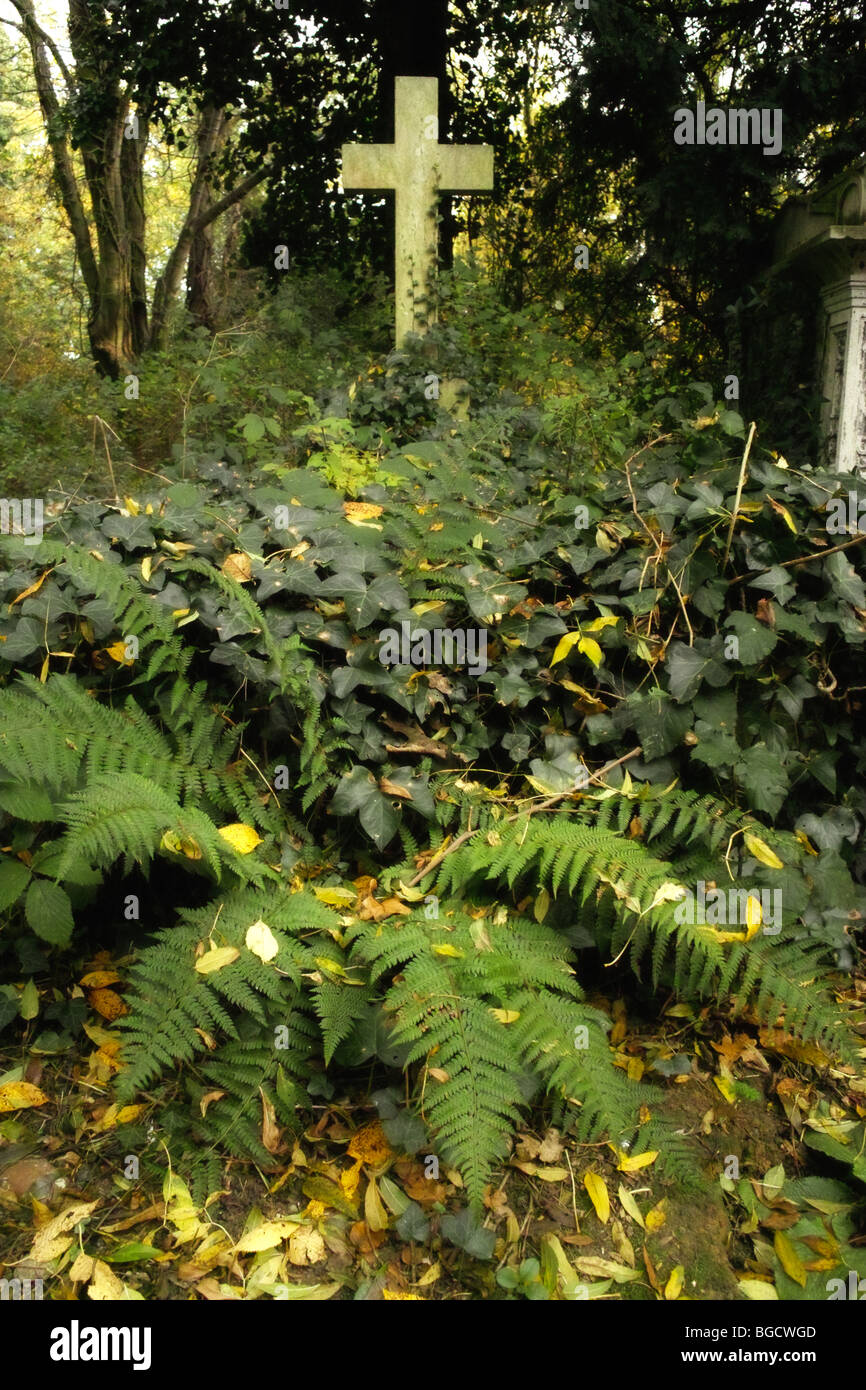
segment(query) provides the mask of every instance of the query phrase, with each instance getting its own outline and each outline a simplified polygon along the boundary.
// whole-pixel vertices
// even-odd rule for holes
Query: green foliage
[[[604,1016],[584,1001],[588,960],[630,968],[643,989],[745,1012],[850,1059],[842,1009],[828,993],[827,967],[848,967],[864,901],[858,840],[865,817],[858,718],[866,601],[859,546],[828,554],[827,499],[844,496],[837,477],[754,453],[726,559],[742,445],[742,421],[700,383],[666,392],[657,360],[632,355],[616,373],[584,363],[533,314],[462,316],[469,276],[426,346],[375,365],[332,405],[303,391],[273,405],[295,452],[277,459],[274,432],[239,426],[261,466],[189,452],[186,473],[147,483],[123,505],[86,502],[53,519],[40,546],[0,539],[0,906],[7,924],[1,947],[26,977],[116,905],[116,877],[137,875],[152,897],[148,931],[165,928],[139,955],[125,1049],[124,1096],[177,1072],[176,1141],[272,1161],[261,1126],[293,1127],[311,1095],[328,1094],[343,1067],[409,1068],[412,1105],[477,1204],[527,1105],[543,1090],[584,1139],[625,1142],[657,1092],[631,1082],[611,1057]],[[486,660],[381,659],[385,634],[408,625],[414,640],[467,629],[486,640]],[[680,911],[682,897],[714,884],[769,897],[773,921],[704,920]],[[361,918],[344,882],[360,871],[415,907],[407,917]],[[431,367],[467,379],[474,408],[465,419],[423,393]],[[654,1118],[640,1130],[680,1179],[693,1168],[683,1141]],[[218,832],[228,822],[255,828],[262,841],[241,855]],[[278,945],[272,961],[255,955],[246,934],[264,923]],[[227,946],[240,954],[207,975],[195,969],[203,951]],[[309,880],[338,892],[339,914],[303,886]],[[416,1115],[388,1121],[413,1144]],[[258,398],[232,417],[273,416]],[[459,843],[425,874],[446,836]],[[620,763],[591,783],[586,769]]]

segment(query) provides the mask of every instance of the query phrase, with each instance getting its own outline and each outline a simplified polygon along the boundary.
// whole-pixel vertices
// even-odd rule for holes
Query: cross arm
[[[467,145],[463,146],[439,146],[435,155],[435,161],[439,174],[439,186],[442,192],[451,193],[492,190],[494,183],[494,151],[491,145]]]
[[[397,173],[394,158],[394,147],[389,145],[371,145],[347,144],[342,146],[342,182],[345,189],[365,189],[371,191],[388,191],[396,187]]]

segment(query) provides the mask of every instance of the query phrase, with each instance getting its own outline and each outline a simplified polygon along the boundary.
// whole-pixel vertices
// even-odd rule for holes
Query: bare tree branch
[[[31,30],[49,50],[54,58],[63,77],[67,90],[72,91],[73,85],[70,73],[56,43],[46,31],[38,24],[31,4],[26,3],[26,0],[9,0],[23,19],[25,23],[19,25],[10,20],[0,21],[9,24],[18,29],[28,37]]]

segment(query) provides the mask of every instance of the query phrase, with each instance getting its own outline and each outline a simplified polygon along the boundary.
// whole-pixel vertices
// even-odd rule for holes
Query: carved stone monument
[[[821,464],[837,471],[866,473],[866,159],[817,192],[790,200],[783,209],[779,221],[772,275],[793,275],[812,285],[818,299],[817,382],[821,400],[820,421]]]
[[[489,190],[493,188],[494,154],[491,146],[451,146],[439,144],[438,117],[438,80],[430,77],[396,77],[395,82],[395,142],[390,145],[344,145],[342,150],[344,190],[359,189],[374,192],[395,191],[396,217],[395,273],[396,345],[402,346],[408,332],[423,333],[435,317],[429,299],[438,264],[438,230],[436,208],[438,194]]]

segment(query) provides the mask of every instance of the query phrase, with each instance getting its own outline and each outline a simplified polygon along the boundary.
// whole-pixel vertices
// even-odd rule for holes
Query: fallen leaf
[[[262,1144],[269,1154],[278,1154],[284,1146],[282,1140],[282,1132],[277,1122],[275,1108],[273,1104],[266,1096],[264,1092],[260,1087],[260,1094],[262,1105]]]
[[[89,1005],[106,1020],[112,1021],[129,1013],[129,1008],[119,994],[108,988],[89,989],[87,996]]]
[[[99,1203],[94,1201],[89,1203],[78,1203],[67,1208],[54,1218],[37,1233],[29,1254],[29,1261],[38,1264],[48,1263],[66,1251],[73,1242],[72,1232],[79,1223],[85,1222]]]
[[[773,1243],[775,1252],[786,1274],[802,1287],[806,1287],[807,1277],[806,1272],[790,1238],[781,1231],[776,1231]]]
[[[219,834],[238,854],[245,855],[251,853],[262,840],[254,828],[242,823],[232,823],[219,829]]]
[[[48,1103],[49,1099],[37,1086],[25,1081],[15,1081],[6,1083],[0,1087],[0,1114],[19,1109],[33,1108]]]
[[[738,1288],[748,1299],[755,1301],[778,1301],[778,1293],[773,1283],[751,1278],[738,1281]]]
[[[96,1260],[87,1292],[90,1299],[97,1301],[143,1301],[143,1294],[123,1283],[104,1261]]]
[[[291,1235],[289,1240],[288,1259],[291,1264],[298,1267],[303,1267],[317,1264],[324,1260],[326,1256],[325,1242],[319,1232],[311,1227],[300,1227]]]
[[[674,1301],[678,1299],[683,1289],[685,1272],[683,1265],[678,1265],[672,1271],[664,1290],[664,1298],[668,1301]]]
[[[248,583],[252,577],[252,565],[249,555],[243,552],[235,552],[226,557],[221,567],[221,573],[239,583]]]
[[[269,962],[278,954],[279,945],[270,928],[265,922],[259,919],[248,928],[245,938],[245,944],[249,950],[265,963]]]
[[[667,1217],[667,1199],[663,1198],[660,1202],[647,1213],[645,1219],[645,1228],[649,1233],[653,1233],[661,1229],[665,1224]]]
[[[240,951],[234,947],[226,946],[224,947],[212,947],[195,962],[195,970],[202,974],[209,974],[221,969],[237,960],[240,956]]]
[[[618,1190],[619,1200],[627,1214],[642,1228],[644,1228],[644,1219],[632,1194],[621,1183]]]
[[[284,1218],[264,1222],[242,1235],[233,1249],[235,1254],[248,1253],[256,1253],[275,1248],[293,1235],[304,1223],[298,1220]]]
[[[610,1215],[610,1205],[608,1191],[604,1180],[592,1171],[587,1171],[584,1176],[583,1182],[598,1217],[602,1223],[607,1223]]]

